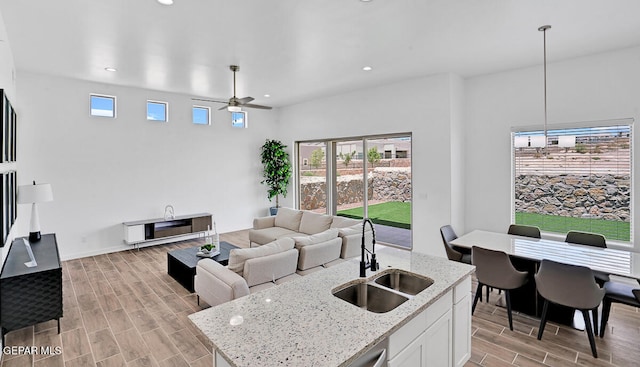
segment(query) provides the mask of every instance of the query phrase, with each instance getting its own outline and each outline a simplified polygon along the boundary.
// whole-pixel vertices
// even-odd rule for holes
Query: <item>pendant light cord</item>
[[[547,117],[547,64],[546,41],[546,31],[552,27],[549,25],[545,25],[538,28],[538,30],[543,32],[543,62],[544,84],[544,143],[544,150],[548,144],[547,131],[547,122],[548,124]]]
[[[548,141],[547,136],[547,30],[552,28],[550,25],[544,25],[540,27],[539,26],[538,31],[542,32],[543,48],[544,56],[543,54],[544,70],[544,148],[542,149],[546,149]]]

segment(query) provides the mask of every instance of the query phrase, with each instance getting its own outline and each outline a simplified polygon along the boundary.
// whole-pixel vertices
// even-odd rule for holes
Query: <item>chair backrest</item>
[[[472,250],[472,264],[476,266],[476,276],[479,282],[490,286],[502,289],[514,289],[523,285],[526,274],[516,270],[512,264],[509,257],[505,252],[487,249],[473,245]]]
[[[458,237],[453,229],[450,225],[445,225],[440,228],[441,235],[447,256],[449,260],[460,261],[462,257],[462,253],[455,250],[449,242],[452,241],[458,238]]]
[[[599,305],[605,295],[605,290],[599,287],[595,281],[593,271],[588,267],[565,264],[545,259],[541,261],[541,265],[535,277],[537,289],[541,296],[551,302],[562,305],[582,310],[588,310],[593,309]]]
[[[516,235],[534,238],[541,238],[541,234],[539,228],[535,226],[520,225],[516,224],[511,224],[508,230],[508,234],[512,235]]]
[[[593,233],[576,231],[569,231],[566,237],[565,242],[584,245],[603,248],[607,248],[605,236]]]

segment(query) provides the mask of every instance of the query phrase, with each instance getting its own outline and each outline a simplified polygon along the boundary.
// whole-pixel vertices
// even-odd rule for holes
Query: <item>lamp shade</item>
[[[45,183],[44,184],[22,185],[18,187],[17,203],[21,204],[38,203],[52,201],[53,199],[51,184]]]

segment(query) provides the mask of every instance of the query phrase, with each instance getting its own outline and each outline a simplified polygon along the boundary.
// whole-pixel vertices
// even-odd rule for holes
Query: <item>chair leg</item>
[[[199,295],[197,295],[197,305],[199,305]]]
[[[581,310],[584,319],[585,325],[589,340],[593,357],[597,359],[597,354],[594,336],[593,331],[591,325],[591,321],[587,310]]]
[[[487,304],[489,302],[489,298],[490,292],[492,289],[492,287],[487,286],[486,289],[486,300]]]
[[[543,306],[543,308],[542,315],[537,338],[539,340],[541,340],[543,333],[547,320],[547,313],[549,301],[545,299]]]
[[[605,297],[603,301],[602,320],[601,319],[600,332],[600,338],[604,337],[604,335],[610,312],[611,304],[611,300]]]
[[[596,309],[591,310],[593,321],[593,325],[594,335],[599,335],[598,328],[599,328],[598,319],[598,307],[594,308]]]
[[[480,297],[481,299],[482,295],[482,283],[478,282],[478,284],[475,295],[474,300],[472,307],[472,314],[474,313],[476,306],[477,303]]]
[[[509,325],[510,330],[513,331],[512,317],[512,313],[510,297],[510,292],[509,290],[505,290],[505,297],[507,308],[508,317]]]

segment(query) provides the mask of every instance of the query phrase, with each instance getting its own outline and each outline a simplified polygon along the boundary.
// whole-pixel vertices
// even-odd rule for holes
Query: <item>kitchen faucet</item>
[[[366,277],[366,269],[370,268],[372,272],[378,270],[378,265],[376,261],[375,248],[376,239],[374,226],[371,220],[364,217],[362,229],[361,250],[360,273],[360,277]],[[365,246],[365,229],[367,222],[372,230],[372,251],[369,251]],[[365,262],[365,251],[371,253],[371,260],[370,264]]]

